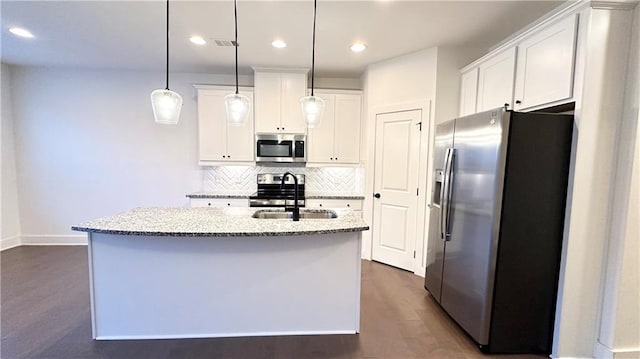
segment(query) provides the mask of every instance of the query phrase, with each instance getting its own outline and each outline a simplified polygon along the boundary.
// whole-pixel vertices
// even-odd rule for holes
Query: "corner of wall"
[[[10,66],[3,63],[1,66],[0,75],[1,87],[0,91],[1,103],[1,116],[0,145],[1,149],[0,170],[0,224],[0,251],[21,245],[19,210],[18,197],[17,174],[15,152],[15,143],[12,88],[11,84],[12,72]]]

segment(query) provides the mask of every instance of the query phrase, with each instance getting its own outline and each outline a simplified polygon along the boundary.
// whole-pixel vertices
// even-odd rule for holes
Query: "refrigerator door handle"
[[[442,205],[441,204],[439,226],[441,239],[447,240],[447,234],[446,234],[448,222],[448,203],[449,205],[448,197],[450,182],[449,184],[450,164],[451,164],[452,148],[447,148],[445,153],[444,168],[443,184],[441,187],[441,192],[440,196]]]
[[[449,232],[450,224],[451,202],[452,187],[453,175],[453,162],[455,154],[455,148],[447,148],[446,158],[444,180],[444,191],[442,199],[443,203],[441,224],[442,228],[441,232],[442,238],[446,241],[451,241],[451,233]]]

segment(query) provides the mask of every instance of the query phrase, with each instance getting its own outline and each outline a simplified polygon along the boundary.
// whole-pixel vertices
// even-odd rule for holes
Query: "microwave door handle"
[[[451,239],[450,224],[451,226],[451,203],[452,191],[454,175],[453,163],[455,159],[455,149],[450,147],[449,151],[448,162],[445,177],[446,175],[446,186],[445,199],[446,203],[443,222],[444,226],[443,233],[444,231],[444,241],[450,241]]]
[[[448,168],[450,153],[450,148],[446,148],[445,157],[443,166],[444,170],[443,180],[440,191],[440,198],[441,204],[440,208],[439,225],[440,236],[443,240],[445,239],[446,217],[446,209],[447,203],[446,196],[448,183],[447,178]]]

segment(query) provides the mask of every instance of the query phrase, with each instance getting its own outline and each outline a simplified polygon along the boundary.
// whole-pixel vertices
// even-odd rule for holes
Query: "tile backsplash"
[[[202,190],[206,192],[242,194],[252,193],[257,190],[256,179],[257,173],[282,173],[289,171],[297,174],[301,173],[306,175],[306,191],[311,192],[336,193],[351,193],[360,194],[364,193],[365,178],[364,168],[356,167],[326,167],[322,168],[308,167],[276,167],[254,166],[218,166],[203,168],[203,183]]]

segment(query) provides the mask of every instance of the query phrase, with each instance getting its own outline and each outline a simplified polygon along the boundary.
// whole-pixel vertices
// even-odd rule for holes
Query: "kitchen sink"
[[[338,217],[337,213],[332,210],[300,210],[300,219],[334,219]],[[252,216],[252,218],[263,219],[292,219],[293,213],[291,212],[280,211],[266,210],[257,210]]]

